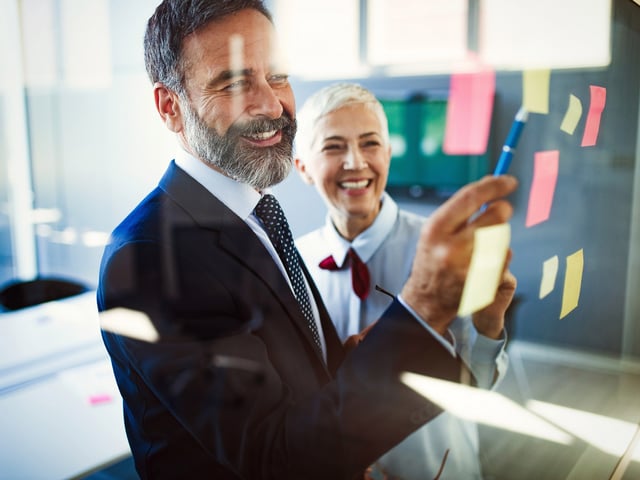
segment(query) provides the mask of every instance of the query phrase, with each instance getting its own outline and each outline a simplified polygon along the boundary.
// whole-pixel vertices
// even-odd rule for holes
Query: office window
[[[322,2],[287,0],[274,0],[284,49],[288,52],[292,73],[306,79],[366,77],[372,73],[392,76],[446,74],[452,71],[472,68],[479,61],[498,70],[516,70],[538,68],[602,67],[610,62],[610,24],[611,0],[568,0],[564,2],[545,0],[536,3],[510,0],[329,0]]]
[[[291,73],[304,78],[329,78],[357,76],[362,74],[362,67],[359,56],[360,28],[359,30],[360,4],[359,0],[327,0],[320,2],[314,2],[295,0],[276,0],[275,5],[275,15],[281,40],[281,47]]]
[[[437,0],[370,0],[367,4],[367,60],[372,66],[394,67],[389,70],[396,74],[414,71],[448,71],[453,63],[463,61],[467,52],[467,34],[468,6],[466,0],[449,0],[445,2]]]
[[[23,45],[16,48],[2,48],[7,75],[0,76],[6,95],[0,96],[1,120],[0,150],[11,155],[0,155],[1,183],[9,179],[8,189],[2,189],[0,214],[1,282],[17,277],[28,278],[36,274],[72,276],[95,286],[100,258],[109,233],[121,218],[157,180],[177,145],[155,113],[150,85],[144,68],[142,42],[146,21],[156,7],[156,0],[146,0],[133,3],[116,0],[22,0],[2,3],[16,7],[2,10],[0,17],[12,27],[3,29],[4,45]]]

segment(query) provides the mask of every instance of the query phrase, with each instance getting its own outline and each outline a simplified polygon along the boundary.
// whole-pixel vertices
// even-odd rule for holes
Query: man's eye
[[[288,83],[288,75],[284,74],[277,74],[275,75],[271,75],[269,78],[269,83],[273,85],[282,85]]]
[[[247,88],[249,82],[245,79],[241,79],[231,83],[225,87],[224,86],[224,90],[231,91],[241,91]]]
[[[375,140],[371,140],[367,141],[362,145],[364,148],[371,147],[375,147],[380,146],[380,142],[379,142]]]

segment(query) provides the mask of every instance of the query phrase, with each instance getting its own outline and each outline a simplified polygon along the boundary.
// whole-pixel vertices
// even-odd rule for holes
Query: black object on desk
[[[38,277],[34,279],[25,281],[21,280],[9,282],[0,289],[0,306],[5,310],[16,310],[40,304],[46,302],[69,297],[89,291],[90,287],[78,281],[70,279],[54,277]]]

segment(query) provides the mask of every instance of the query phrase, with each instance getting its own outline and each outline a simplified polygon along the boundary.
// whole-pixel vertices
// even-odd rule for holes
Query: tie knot
[[[256,206],[254,210],[256,214],[265,225],[278,225],[287,224],[286,218],[280,204],[274,196],[270,194],[264,194]]]

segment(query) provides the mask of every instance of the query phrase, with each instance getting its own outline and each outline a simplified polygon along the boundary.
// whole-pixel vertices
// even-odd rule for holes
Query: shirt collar
[[[364,263],[368,262],[375,252],[383,242],[393,228],[398,212],[398,206],[390,196],[384,191],[381,200],[381,209],[374,221],[368,228],[361,233],[351,242],[343,238],[338,232],[332,222],[329,214],[327,214],[325,222],[326,240],[327,238],[329,252],[333,257],[338,267],[342,268],[349,248],[353,248]]]
[[[237,181],[209,167],[180,147],[175,155],[175,163],[188,174],[207,189],[212,194],[222,202],[239,217],[245,220],[249,217],[257,204],[261,196],[260,193],[248,185]]]

